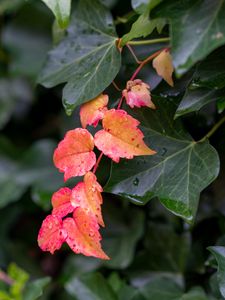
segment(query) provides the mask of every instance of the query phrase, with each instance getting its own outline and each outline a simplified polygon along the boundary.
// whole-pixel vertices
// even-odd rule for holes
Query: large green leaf
[[[71,5],[71,0],[42,0],[52,11],[54,14],[61,28],[65,28],[68,26],[70,13]]]
[[[165,17],[171,19],[171,34],[170,32],[171,40],[173,61],[177,74],[181,75],[184,73],[198,61],[202,59],[212,51],[225,43],[225,4],[224,0],[186,0],[182,1],[178,0],[172,1],[166,0],[156,8],[155,15],[157,17]]]
[[[37,279],[33,281],[28,283],[25,288],[23,294],[23,300],[33,300],[40,299],[40,295],[41,297],[43,293],[43,290],[45,287],[50,281],[51,280],[50,277],[45,277],[43,278]]]
[[[139,157],[132,160],[123,160],[118,164],[113,164],[110,178],[105,188],[106,191],[126,197],[141,204],[145,203],[155,196],[159,197],[161,203],[174,213],[189,221],[193,220],[197,209],[200,192],[217,177],[219,170],[219,160],[218,155],[214,148],[207,141],[201,142],[195,142],[183,129],[180,122],[173,119],[176,106],[170,99],[162,99],[155,101],[158,110],[154,111],[147,109],[139,111],[136,116],[140,121],[145,135],[145,142],[158,152],[155,156]]]
[[[213,254],[217,261],[218,267],[217,280],[218,278],[219,288],[221,293],[224,298],[225,296],[225,247],[219,246],[212,246],[214,247],[209,247],[208,250]]]
[[[225,89],[216,90],[216,89],[201,88],[193,89],[191,87],[186,90],[186,91],[184,96],[180,104],[177,109],[175,117],[178,117],[186,114],[192,112],[197,111],[207,104],[213,102],[220,101],[224,101],[225,99]]]
[[[77,278],[73,279],[67,283],[66,288],[70,295],[75,296],[77,300],[117,300],[117,297],[113,290],[108,283],[101,274],[97,273],[93,274],[87,274]]]
[[[63,91],[63,102],[66,109],[67,113],[71,113],[75,107],[93,98],[103,91],[113,80],[120,68],[120,54],[115,43],[117,39],[112,18],[107,9],[95,0],[91,1],[85,0],[81,0],[68,30],[68,36],[54,49],[50,52],[47,62],[39,80],[44,86],[51,87],[61,83],[68,82]]]

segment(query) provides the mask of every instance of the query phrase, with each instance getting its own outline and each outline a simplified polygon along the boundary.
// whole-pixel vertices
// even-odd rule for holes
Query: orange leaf
[[[38,243],[40,248],[44,251],[49,251],[53,254],[55,250],[59,249],[65,240],[67,236],[67,234],[63,228],[62,227],[62,220],[57,216],[48,215],[46,218],[43,222],[40,230],[38,236]]]
[[[67,236],[66,241],[71,249],[76,253],[81,253],[87,256],[92,256],[103,259],[110,259],[104,252],[101,247],[100,240],[101,242],[101,236],[99,232],[99,226],[95,218],[80,208],[77,208],[74,212],[73,218],[66,218],[63,222],[63,229],[67,232]]]
[[[70,178],[74,176],[82,176],[94,166],[96,161],[96,157],[94,152],[92,151],[94,147],[94,143],[92,135],[85,129],[77,128],[78,129],[71,130],[67,132],[63,140],[59,144],[56,150],[55,150],[53,158],[55,165],[60,171],[65,173],[64,176],[65,181]]]
[[[101,120],[103,117],[106,110],[107,112],[107,107],[106,107],[108,103],[108,95],[104,95],[102,94],[92,100],[82,105],[80,111],[80,118],[83,129],[87,127],[87,125],[93,125],[95,128],[98,124],[99,120]]]
[[[97,181],[96,177],[92,172],[88,172],[84,177],[84,182],[82,182],[78,183],[72,191],[72,195],[71,199],[72,205],[76,207],[80,207],[87,212],[87,213],[92,214],[93,217],[97,218],[97,222],[102,226],[104,226],[104,223],[102,217],[101,209],[102,199],[101,192],[103,191],[102,188]]]
[[[74,212],[72,211],[76,208],[72,205],[71,200],[71,193],[72,193],[71,189],[67,188],[62,188],[53,194],[52,198],[52,202],[53,210],[52,214],[62,218],[63,217],[64,217],[69,213]]]
[[[120,158],[126,158],[131,159],[135,156],[144,155],[152,155],[156,153],[156,152],[152,150],[144,143],[143,138],[144,136],[140,129],[136,128],[140,123],[135,119],[129,115],[123,110],[119,110],[111,109],[105,113],[103,120],[103,126],[104,130],[98,131],[95,135],[94,140],[96,147],[106,155],[111,158],[118,163]]]
[[[172,62],[172,58],[168,50],[163,50],[157,57],[153,59],[153,66],[156,70],[157,74],[163,78],[170,86],[174,86],[173,80],[172,78],[172,74],[174,70]]]

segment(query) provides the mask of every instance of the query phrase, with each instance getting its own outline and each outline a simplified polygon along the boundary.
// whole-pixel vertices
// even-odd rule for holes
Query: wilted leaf
[[[107,110],[108,99],[108,95],[105,95],[101,94],[92,100],[82,105],[80,109],[80,118],[83,129],[87,127],[87,125],[93,125],[95,128],[98,124],[99,120],[103,119],[105,111]]]
[[[56,166],[61,172],[64,172],[64,176],[65,180],[66,180],[74,176],[82,176],[93,167],[96,161],[96,157],[94,152],[92,151],[94,147],[94,141],[92,135],[85,129],[77,128],[67,132],[64,138],[59,144],[57,148],[54,153],[53,159]]]
[[[81,253],[87,256],[93,256],[102,259],[110,259],[104,252],[101,247],[100,240],[101,242],[101,236],[99,232],[99,226],[96,220],[97,219],[80,208],[78,208],[74,211],[73,218],[66,218],[63,222],[63,227],[67,234],[66,241],[72,250],[76,253]]]
[[[154,58],[152,63],[154,68],[156,69],[157,74],[163,78],[170,86],[172,86],[174,85],[173,81],[172,76],[174,70],[173,65],[172,58],[169,52],[169,50],[164,50],[155,58]]]
[[[156,152],[152,150],[144,143],[143,138],[144,136],[140,129],[136,128],[140,123],[135,119],[129,115],[123,110],[117,110],[113,109],[106,112],[103,121],[103,126],[104,130],[98,131],[95,135],[94,140],[96,147],[106,155],[113,159],[115,162],[119,162],[119,158],[126,158],[131,159],[135,156],[144,155],[152,155]]]

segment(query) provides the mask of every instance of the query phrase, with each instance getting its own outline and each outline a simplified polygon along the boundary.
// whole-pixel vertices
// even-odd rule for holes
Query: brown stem
[[[101,152],[101,154],[99,156],[93,169],[93,173],[95,174],[98,167],[103,156],[103,152]]]
[[[141,64],[141,62],[137,57],[131,46],[128,44],[126,44],[126,46],[129,50],[133,57],[137,63],[137,64]]]

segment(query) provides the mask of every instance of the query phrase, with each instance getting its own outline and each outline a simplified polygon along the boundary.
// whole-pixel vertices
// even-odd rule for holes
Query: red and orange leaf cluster
[[[101,210],[101,206],[103,201],[101,194],[103,190],[95,175],[91,170],[97,168],[96,156],[93,150],[95,145],[105,155],[117,162],[122,158],[132,159],[134,156],[145,155],[152,155],[156,153],[147,146],[143,141],[144,135],[138,127],[139,122],[131,116],[126,111],[119,109],[112,109],[108,110],[107,106],[108,100],[108,95],[99,95],[98,97],[81,106],[80,116],[81,120],[82,128],[78,128],[68,131],[65,136],[56,149],[53,157],[54,163],[60,172],[64,172],[64,177],[65,181],[72,177],[84,175],[83,181],[79,182],[73,189],[62,188],[53,194],[52,199],[53,213],[47,216],[43,222],[38,237],[38,242],[41,249],[53,253],[61,247],[63,243],[67,243],[70,248],[76,253],[81,253],[87,256],[93,256],[102,259],[110,259],[102,249],[101,244],[100,226],[104,227],[104,223]],[[139,81],[133,85],[139,85],[142,91],[137,90],[137,99],[131,103],[127,100],[128,105],[132,106],[148,106],[154,108],[147,85]],[[87,125],[91,125],[96,126],[101,119],[103,129],[98,131],[94,137],[85,129]]]

